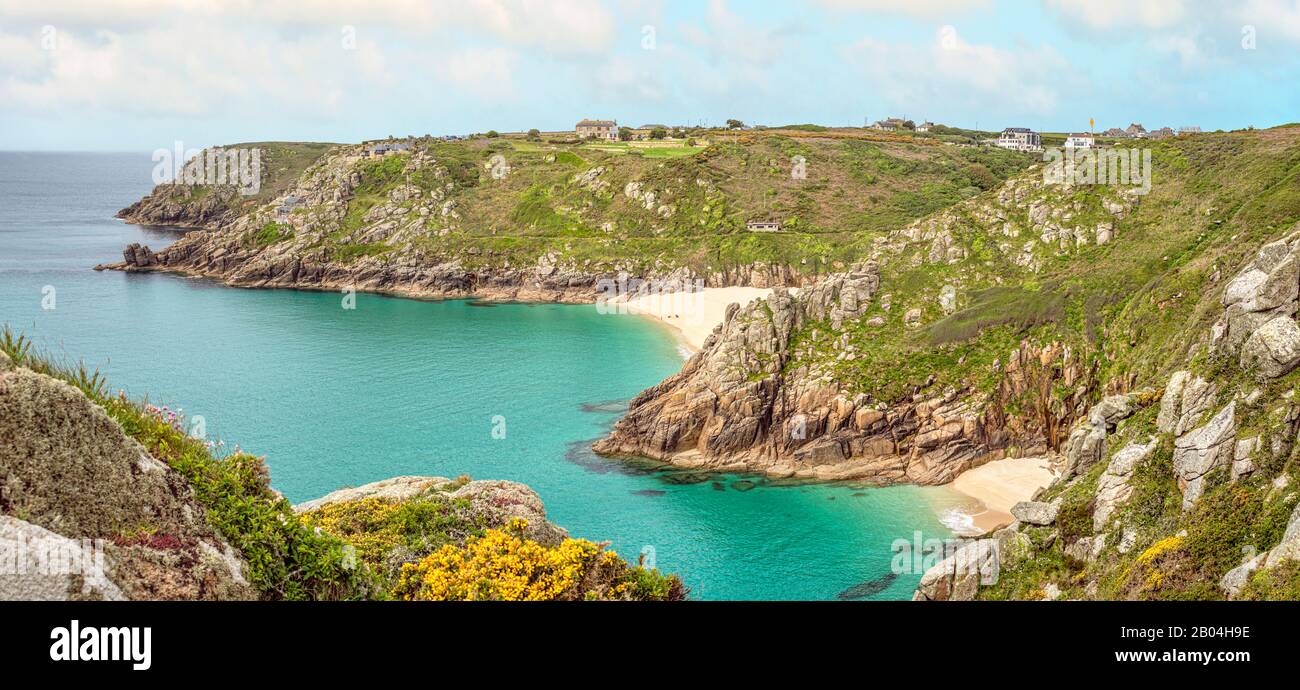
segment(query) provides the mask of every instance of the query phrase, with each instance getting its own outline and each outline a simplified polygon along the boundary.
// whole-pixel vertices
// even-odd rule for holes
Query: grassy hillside
[[[932,261],[926,242],[899,242],[899,253],[882,252],[881,294],[890,296],[890,310],[878,303],[843,332],[861,355],[850,361],[835,359],[842,348],[826,337],[829,324],[811,324],[797,347],[807,353],[791,366],[810,364],[826,367],[837,378],[888,401],[907,396],[934,374],[937,385],[990,385],[992,361],[1003,357],[1024,337],[1065,342],[1093,360],[1097,379],[1154,383],[1180,365],[1189,347],[1202,340],[1210,322],[1222,311],[1214,293],[1256,247],[1300,219],[1300,125],[1265,131],[1209,134],[1141,144],[1153,150],[1154,181],[1149,195],[1134,197],[1134,209],[1116,218],[1104,207],[1122,202],[1121,189],[1108,186],[1037,186],[1016,203],[1001,203],[995,191],[944,211],[932,226],[949,235],[962,256],[956,261]],[[1037,203],[1070,216],[1057,225],[1088,230],[1088,242],[1045,243],[1033,232],[1027,209]],[[949,315],[940,305],[939,294],[947,284],[956,288],[955,310]],[[1098,245],[1091,232],[1099,222],[1113,224],[1113,240]],[[909,307],[922,310],[918,326],[910,329],[902,323]],[[1026,242],[1032,242],[1032,261],[1022,266]],[[1032,182],[1042,176],[1037,170],[1026,174]]]
[[[1224,288],[1264,246],[1300,229],[1300,125],[1267,130],[1204,134],[1151,142],[1154,170],[1150,194],[1136,195],[1108,185],[1044,185],[1037,170],[1005,189],[982,195],[890,235],[875,255],[881,266],[880,296],[861,317],[837,329],[825,322],[809,324],[795,339],[790,369],[807,366],[850,389],[891,403],[965,387],[987,392],[1001,384],[1006,358],[1024,341],[1061,344],[1084,364],[1082,379],[1068,380],[1058,372],[1050,387],[1011,402],[1009,413],[1057,417],[1079,389],[1087,392],[1080,413],[1107,393],[1150,389],[1131,398],[1138,409],[1111,432],[1101,461],[1046,493],[1041,500],[1062,502],[1051,527],[1020,526],[998,584],[979,590],[982,598],[1223,599],[1221,578],[1255,554],[1278,549],[1300,496],[1300,451],[1294,448],[1300,369],[1268,380],[1211,344],[1212,326],[1224,316]],[[1161,431],[1155,423],[1162,391],[1177,370],[1187,370],[1212,384],[1204,411],[1190,418],[1188,428],[1207,426],[1210,417],[1235,401],[1236,458],[1251,461],[1244,475],[1223,465],[1206,476],[1204,494],[1187,509],[1174,463],[1175,441],[1189,443],[1187,432]],[[1094,529],[1094,516],[1109,462],[1121,448],[1154,443],[1127,480],[1134,493],[1102,528]],[[1300,590],[1300,568],[1292,561],[1249,576],[1241,598],[1294,598]],[[1063,451],[1068,428],[1049,440]]]
[[[414,254],[458,261],[470,268],[530,265],[539,261],[649,273],[683,267],[710,276],[759,263],[786,266],[799,273],[817,275],[836,270],[869,251],[873,236],[989,190],[1033,163],[1032,156],[995,149],[946,145],[934,139],[836,131],[771,130],[740,133],[700,131],[698,138],[641,142],[584,142],[576,140],[486,136],[451,142],[425,137],[413,139],[411,151],[367,158],[364,146],[325,147],[317,144],[257,144],[268,151],[267,176],[260,195],[230,199],[238,208],[242,247],[321,253],[346,262],[366,256],[397,258]],[[277,217],[274,210],[287,192],[309,199],[287,219]],[[747,220],[779,220],[781,233],[749,233]],[[181,203],[201,203],[205,188],[190,188]],[[176,199],[176,189],[160,192]]]
[[[482,174],[451,194],[461,220],[446,225],[452,231],[427,238],[429,249],[456,251],[476,247],[523,261],[549,251],[581,260],[628,259],[641,264],[686,265],[701,271],[761,261],[799,265],[814,273],[841,265],[863,253],[865,234],[885,230],[980,192],[1031,163],[1027,157],[1001,151],[828,139],[797,139],[770,134],[657,157],[644,152],[666,149],[622,149],[605,145],[575,147],[482,140],[456,145],[434,145],[430,152],[440,161],[477,162],[501,154],[511,167],[508,176],[498,180]],[[781,220],[784,232],[768,234],[747,232],[745,222],[759,217]],[[792,179],[791,170],[797,156],[806,161],[807,179]]]

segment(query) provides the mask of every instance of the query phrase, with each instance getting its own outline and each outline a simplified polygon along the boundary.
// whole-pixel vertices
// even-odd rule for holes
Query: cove
[[[920,573],[889,577],[893,541],[947,537],[930,501],[934,489],[786,483],[751,477],[703,474],[599,458],[588,447],[620,414],[626,400],[681,368],[682,359],[668,329],[638,316],[600,313],[590,305],[516,304],[483,305],[470,301],[423,302],[358,293],[355,309],[346,309],[336,293],[239,289],[173,276],[92,272],[90,266],[117,258],[131,241],[159,247],[177,236],[172,231],[125,226],[111,215],[149,190],[149,156],[129,154],[2,154],[0,158],[0,321],[27,333],[56,358],[83,361],[102,370],[114,387],[203,418],[207,436],[267,457],[274,486],[295,502],[386,477],[417,474],[515,480],[528,484],[542,496],[551,519],[575,536],[605,541],[631,560],[644,553],[658,568],[680,573],[696,599],[833,599],[844,592],[867,599],[909,598]],[[46,308],[47,288],[54,288],[54,309]]]

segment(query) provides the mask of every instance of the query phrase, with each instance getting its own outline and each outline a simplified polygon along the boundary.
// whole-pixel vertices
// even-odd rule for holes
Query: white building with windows
[[[1095,141],[1093,135],[1089,133],[1072,133],[1065,139],[1065,148],[1072,149],[1089,149],[1095,147]]]
[[[1033,152],[1042,150],[1040,134],[1027,128],[1012,127],[1004,129],[999,138],[994,142],[996,146],[1010,150]]]

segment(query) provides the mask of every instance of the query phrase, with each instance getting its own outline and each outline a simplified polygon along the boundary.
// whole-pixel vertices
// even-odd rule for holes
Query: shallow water
[[[606,431],[633,395],[679,369],[683,359],[669,330],[643,317],[599,314],[593,306],[508,304],[484,306],[465,301],[423,302],[360,294],[349,311],[336,293],[231,289],[202,279],[90,271],[95,263],[120,260],[121,247],[138,240],[156,249],[177,237],[174,232],[126,226],[111,215],[149,190],[151,162],[142,154],[0,154],[0,320],[27,333],[54,356],[99,366],[115,387],[203,418],[207,436],[267,457],[274,486],[294,502],[403,473],[515,480],[530,484],[544,499],[550,518],[577,536],[606,541],[630,559],[643,552],[661,569],[678,572],[699,599],[833,599],[845,589],[872,599],[909,597],[920,573],[889,578],[893,540],[947,537],[932,504],[951,499],[935,489],[773,483],[761,479],[656,469],[595,457],[588,445]]]

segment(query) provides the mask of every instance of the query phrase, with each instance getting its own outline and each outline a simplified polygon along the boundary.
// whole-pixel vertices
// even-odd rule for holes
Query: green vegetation
[[[243,554],[250,567],[250,583],[268,599],[360,599],[372,596],[374,583],[368,570],[350,567],[341,540],[319,534],[299,522],[287,500],[270,489],[268,472],[261,458],[241,453],[217,458],[205,444],[184,434],[183,425],[175,425],[148,411],[145,404],[127,399],[123,394],[110,395],[98,372],[60,366],[32,352],[30,342],[6,328],[0,332],[0,349],[17,364],[76,386],[154,456],[181,474],[193,488],[195,500],[204,507],[209,523]]]
[[[267,223],[258,231],[245,238],[244,244],[245,248],[265,247],[275,244],[292,237],[292,226],[272,221]]]

